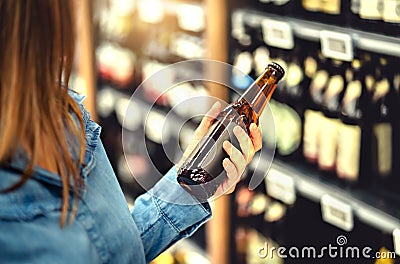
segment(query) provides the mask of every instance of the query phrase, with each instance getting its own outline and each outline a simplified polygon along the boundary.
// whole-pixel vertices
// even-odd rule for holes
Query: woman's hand
[[[224,159],[222,164],[226,172],[227,177],[217,189],[214,196],[217,197],[223,194],[228,194],[233,192],[243,173],[246,167],[250,162],[254,156],[255,152],[259,151],[262,146],[262,134],[260,129],[254,122],[250,127],[250,136],[243,129],[238,126],[234,128],[234,134],[238,140],[240,145],[240,151],[229,142],[227,141],[223,142],[223,147],[229,158]],[[178,164],[178,167],[182,166],[183,162],[194,149],[198,143],[204,136],[213,123],[214,120],[221,110],[221,104],[217,101],[204,117],[194,133],[194,136],[190,144],[185,151],[181,160]]]
[[[241,151],[232,145],[228,140],[223,143],[223,147],[230,159],[226,158],[223,161],[223,166],[225,170],[227,175],[227,179],[217,188],[215,195],[217,196],[223,194],[229,194],[233,192],[242,175],[245,170],[246,166],[250,163],[253,158],[255,153],[261,149],[262,145],[262,134],[260,128],[256,124],[252,123],[250,126],[250,135],[247,134],[241,127],[237,126],[234,129],[234,133],[239,142]]]

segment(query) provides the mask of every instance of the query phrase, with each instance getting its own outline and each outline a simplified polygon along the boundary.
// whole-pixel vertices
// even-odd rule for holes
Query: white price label
[[[231,20],[232,26],[231,24],[232,29],[231,33],[232,37],[233,37],[239,40],[240,39],[245,35],[246,35],[245,32],[243,18],[244,14],[241,12],[237,12],[239,11],[232,13],[232,22]]]
[[[294,43],[292,29],[289,23],[270,19],[262,19],[262,25],[263,37],[264,41],[267,45],[284,49],[293,49]]]
[[[400,229],[396,229],[393,231],[393,235],[394,249],[396,254],[400,256]]]
[[[296,198],[295,185],[294,181],[292,177],[279,171],[275,169],[271,168],[266,178],[266,188],[267,194],[274,198],[279,200],[289,205],[294,204]]]
[[[320,33],[321,47],[322,52],[325,57],[347,61],[353,61],[353,44],[351,36],[348,34],[330,31],[326,30],[322,30]]]
[[[336,226],[346,231],[352,231],[354,224],[353,217],[353,213],[352,209],[350,205],[335,198],[327,194],[322,196],[321,201],[322,218],[326,222]]]

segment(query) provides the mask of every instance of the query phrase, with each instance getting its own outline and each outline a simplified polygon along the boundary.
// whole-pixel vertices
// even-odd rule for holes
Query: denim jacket
[[[69,94],[81,105],[86,133],[85,166],[80,170],[86,187],[82,191],[75,220],[61,229],[59,224],[62,203],[61,192],[62,184],[58,176],[39,167],[35,168],[32,177],[20,188],[15,191],[0,195],[0,263],[135,263],[140,264],[149,262],[175,242],[190,235],[211,217],[211,211],[208,204],[193,203],[189,205],[181,205],[169,202],[178,199],[194,200],[195,199],[180,187],[176,180],[177,169],[174,167],[148,192],[136,198],[132,212],[128,207],[99,137],[101,128],[91,120],[89,115],[82,105],[83,97],[72,92]],[[0,189],[5,189],[19,180],[21,171],[26,165],[26,159],[21,158],[13,161],[11,165],[0,169]]]

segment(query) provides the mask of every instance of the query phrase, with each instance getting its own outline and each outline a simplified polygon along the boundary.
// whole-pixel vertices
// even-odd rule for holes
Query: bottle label
[[[303,8],[309,11],[315,12],[320,11],[321,7],[321,1],[319,0],[303,0],[302,2]]]
[[[263,137],[263,147],[265,147],[270,150],[275,150],[276,148],[276,139],[277,135],[276,131],[278,130],[277,126],[279,126],[280,122],[276,122],[280,117],[280,112],[281,108],[277,105],[279,104],[276,100],[272,99],[271,98],[268,104],[270,111],[267,110],[263,111],[259,118],[259,124],[260,128],[263,132],[263,134],[267,134],[270,136]]]
[[[340,14],[341,8],[341,0],[322,0],[322,8],[321,8],[323,12],[330,14],[332,14],[336,15]]]
[[[400,23],[400,1],[396,0],[385,0],[383,4],[383,19],[385,22],[396,23]]]
[[[355,126],[351,125],[342,124],[339,126],[338,137],[338,143],[337,166],[337,173],[340,178],[345,178],[352,181],[357,181],[359,174],[360,153],[361,139],[361,130],[359,126]]]
[[[318,157],[318,140],[320,136],[320,131],[322,128],[322,119],[324,118],[321,112],[316,111],[312,110],[306,110],[304,114],[304,124],[303,147],[303,151],[306,158],[312,162],[316,161]]]
[[[377,161],[379,175],[383,177],[387,176],[391,173],[392,163],[392,126],[388,123],[380,123],[373,126],[373,132],[376,138],[377,142]]]
[[[279,109],[279,119],[277,118],[275,119],[276,125],[276,138],[277,142],[276,143],[278,152],[283,156],[289,155],[298,149],[301,141],[301,121],[300,117],[297,112],[287,105],[283,104],[278,104]]]
[[[361,0],[360,3],[360,10],[359,14],[361,18],[365,19],[378,20],[382,19],[383,0]]]
[[[320,125],[322,128],[320,130],[318,154],[318,159],[319,167],[324,170],[332,170],[334,167],[336,159],[337,147],[337,142],[338,132],[340,124],[340,120],[336,119],[329,118],[323,117]]]

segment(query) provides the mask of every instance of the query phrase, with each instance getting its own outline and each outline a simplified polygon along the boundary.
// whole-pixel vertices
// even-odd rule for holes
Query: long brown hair
[[[74,204],[75,208],[79,188],[83,186],[79,168],[83,161],[84,131],[82,116],[78,104],[69,96],[67,87],[73,64],[75,41],[74,9],[72,0],[0,0],[0,162],[2,166],[12,160],[18,148],[22,146],[29,158],[29,162],[23,173],[19,182],[3,191],[14,191],[23,185],[31,176],[34,168],[40,162],[39,157],[41,153],[51,158],[52,164],[62,181],[62,197],[63,201],[60,222],[63,227],[68,215],[70,197],[69,183],[73,182]],[[78,125],[74,120],[74,115],[79,119]]]

